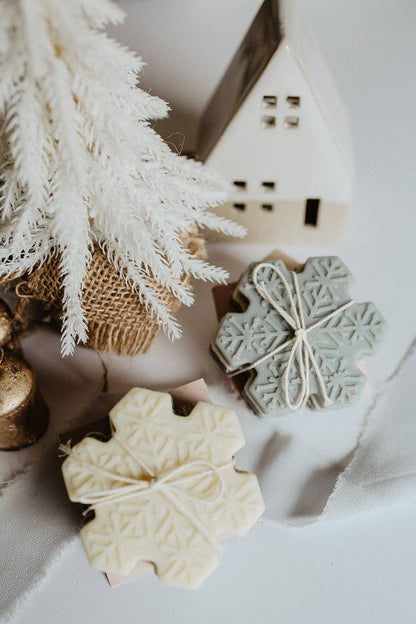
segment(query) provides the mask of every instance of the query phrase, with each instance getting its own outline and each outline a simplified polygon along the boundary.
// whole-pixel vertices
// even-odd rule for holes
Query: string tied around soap
[[[252,277],[253,285],[260,297],[269,303],[272,307],[286,322],[293,331],[292,337],[248,365],[233,370],[229,373],[231,377],[253,369],[263,362],[271,358],[288,347],[291,347],[283,376],[283,385],[285,401],[288,408],[294,410],[305,406],[309,398],[310,392],[310,372],[313,371],[316,379],[321,402],[315,406],[320,407],[325,407],[333,403],[327,393],[321,371],[308,339],[309,333],[341,313],[356,302],[351,299],[309,326],[305,325],[304,314],[298,279],[296,272],[292,271],[290,273],[296,297],[296,301],[288,282],[280,268],[270,262],[263,262],[256,265],[253,271]],[[280,306],[270,293],[265,282],[259,280],[258,273],[263,269],[269,269],[277,275],[282,284],[289,303],[289,312]],[[295,361],[298,365],[300,380],[300,388],[297,398],[292,401],[290,394],[290,385],[289,381],[291,368]]]
[[[131,456],[138,465],[146,474],[146,478],[129,477],[115,473],[94,465],[82,458],[71,446],[71,441],[60,445],[61,456],[70,456],[96,473],[123,484],[118,487],[87,493],[76,500],[89,507],[82,513],[86,515],[91,511],[108,504],[124,502],[132,498],[151,495],[157,492],[163,495],[175,508],[181,514],[206,538],[216,552],[221,553],[221,548],[195,514],[182,503],[181,498],[185,498],[195,502],[201,502],[214,504],[221,500],[225,492],[225,482],[221,472],[227,468],[234,467],[233,461],[218,467],[210,461],[200,460],[190,461],[164,472],[157,474],[138,457],[134,452],[114,431],[112,436],[126,453]],[[187,492],[179,486],[197,477],[213,477],[218,490],[214,496],[208,497],[201,497],[195,492]],[[203,469],[197,472],[191,471],[196,468]],[[191,470],[189,474],[185,474]]]

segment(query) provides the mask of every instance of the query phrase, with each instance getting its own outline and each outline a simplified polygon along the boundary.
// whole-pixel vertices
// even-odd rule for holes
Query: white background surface
[[[19,622],[102,623],[178,624],[184,622],[212,623],[349,624],[413,624],[416,620],[416,505],[410,504],[343,521],[293,529],[269,523],[251,531],[245,539],[229,541],[220,567],[195,594],[162,587],[152,574],[111,590],[102,575],[89,568],[80,543],[70,551],[45,587],[22,611]],[[390,331],[378,354],[368,363],[373,389],[378,390],[405,352],[415,333],[416,288],[411,273],[414,266],[416,175],[415,117],[416,103],[416,3],[412,0],[389,1],[301,0],[351,116],[355,144],[356,182],[354,205],[345,246],[333,247],[282,247],[300,261],[311,255],[338,253],[356,277],[353,295],[356,300],[373,299],[389,322]],[[260,4],[260,0],[123,0],[130,14],[127,26],[117,29],[118,37],[138,51],[148,63],[142,86],[169,100],[178,112],[166,132],[185,130],[192,148],[196,120]],[[166,389],[204,375],[210,385],[214,401],[236,408],[244,425],[255,417],[223,387],[223,377],[206,350],[217,325],[209,285],[196,285],[197,305],[180,313],[185,338],[173,346],[161,335],[149,354],[132,359],[105,356],[110,369],[110,390],[123,390],[135,385]],[[310,471],[327,469],[354,448],[364,406],[335,415],[302,413],[279,420],[258,421],[258,427],[288,437],[294,449],[304,449],[303,461],[275,494],[289,500],[295,490],[300,493]],[[96,354],[80,348],[75,358],[59,362],[59,343],[53,333],[40,331],[25,340],[26,351],[54,414],[48,439],[52,439],[65,417],[100,383],[101,369]],[[226,267],[236,279],[249,261],[260,259],[273,247],[217,243],[210,246],[210,260]],[[30,454],[26,452],[0,455],[0,467],[4,477]],[[249,441],[239,456],[239,465],[250,468]],[[327,489],[327,482],[317,484],[318,504]],[[328,439],[334,444],[328,454]]]

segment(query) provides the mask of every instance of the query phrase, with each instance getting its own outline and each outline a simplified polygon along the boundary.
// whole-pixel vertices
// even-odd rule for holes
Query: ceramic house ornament
[[[139,561],[152,561],[161,583],[189,589],[196,589],[218,565],[220,553],[219,539],[234,535],[243,536],[263,512],[264,506],[256,477],[250,473],[236,471],[232,457],[245,443],[236,414],[229,409],[202,402],[198,403],[186,418],[173,413],[171,395],[134,387],[110,412],[112,435],[109,441],[104,442],[88,436],[68,451],[69,455],[63,463],[62,471],[70,499],[88,505],[95,515],[81,530],[82,541],[92,567],[116,575],[128,575]]]
[[[360,359],[374,352],[386,328],[386,323],[373,303],[355,303],[348,292],[353,277],[338,257],[309,258],[300,272],[289,271],[281,260],[253,263],[239,280],[233,298],[242,311],[225,314],[211,347],[212,352],[225,371],[231,375],[248,373],[249,377],[244,386],[243,395],[256,413],[263,415],[275,415],[289,412],[309,404],[317,408],[349,406],[357,402],[366,383],[366,378],[357,365]]]
[[[313,38],[301,16],[294,0],[265,0],[249,29],[211,100],[202,119],[197,154],[200,159],[223,174],[231,186],[228,202],[217,210],[224,216],[231,217],[247,227],[249,241],[312,243],[333,242],[342,237],[351,200],[353,173],[351,139],[347,116],[328,69]]]

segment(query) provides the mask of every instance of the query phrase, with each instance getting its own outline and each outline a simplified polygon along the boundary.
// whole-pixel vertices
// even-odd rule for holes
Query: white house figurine
[[[238,221],[248,228],[248,241],[311,243],[335,242],[342,237],[351,200],[353,177],[352,149],[348,118],[327,67],[293,0],[265,0],[214,94],[203,116],[198,143],[197,157],[228,178],[232,186],[228,202],[219,209],[220,214]]]

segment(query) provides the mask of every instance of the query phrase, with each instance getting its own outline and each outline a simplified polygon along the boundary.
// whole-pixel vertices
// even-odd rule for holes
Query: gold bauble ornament
[[[23,359],[10,352],[3,351],[0,355],[1,360],[0,367],[0,450],[14,450],[33,444],[44,432],[48,423],[48,409],[41,395],[37,389],[35,378],[32,369]]]
[[[48,409],[37,387],[33,371],[21,355],[19,342],[13,332],[10,313],[6,305],[0,301],[0,450],[15,450],[29,445],[37,441],[44,432],[47,426],[49,417]]]

